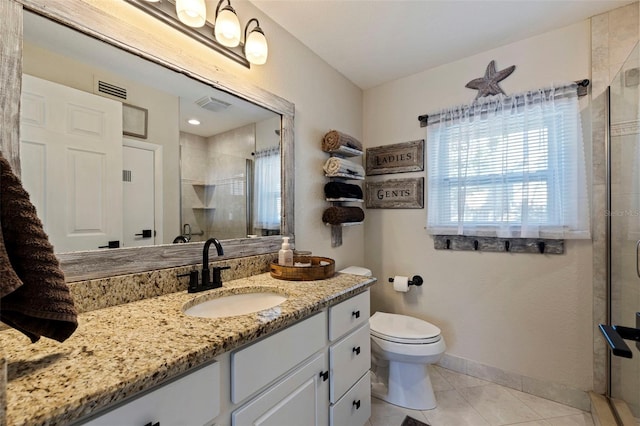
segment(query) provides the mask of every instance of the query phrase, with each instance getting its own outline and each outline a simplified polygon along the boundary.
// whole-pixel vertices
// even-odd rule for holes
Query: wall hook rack
[[[436,250],[459,251],[494,252],[515,253],[520,253],[543,254],[548,255],[564,253],[564,240],[532,238],[509,238],[487,237],[456,235],[434,235],[434,247]]]

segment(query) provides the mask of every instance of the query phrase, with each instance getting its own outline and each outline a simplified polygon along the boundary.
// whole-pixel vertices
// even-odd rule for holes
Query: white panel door
[[[63,252],[92,249],[107,245],[109,241],[122,241],[122,103],[23,74],[23,84],[21,114],[21,160],[23,164],[24,186],[31,195],[37,210],[56,252]]]
[[[154,151],[125,145],[123,149],[123,166],[124,226],[124,247],[155,245],[155,229],[154,220],[155,214],[154,161]]]

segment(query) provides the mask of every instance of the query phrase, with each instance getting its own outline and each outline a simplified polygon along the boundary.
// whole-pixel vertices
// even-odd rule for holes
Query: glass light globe
[[[205,24],[206,16],[206,8],[204,0],[176,0],[176,12],[180,21],[186,25],[193,27],[201,27]]]
[[[245,41],[245,56],[250,63],[257,65],[265,64],[268,56],[268,47],[266,38],[263,32],[259,29],[255,29],[250,32]]]
[[[238,46],[240,42],[241,32],[240,24],[237,16],[231,7],[227,6],[219,12],[214,25],[214,31],[216,40],[221,44],[228,47],[233,47]]]

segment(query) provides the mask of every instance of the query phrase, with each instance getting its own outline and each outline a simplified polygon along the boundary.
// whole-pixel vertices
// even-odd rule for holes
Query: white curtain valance
[[[537,90],[507,97],[503,95],[481,98],[472,104],[441,110],[439,121],[427,126],[428,208],[427,230],[433,234],[481,235],[485,236],[535,238],[590,238],[590,227],[584,150],[576,84],[570,84],[563,87]]]

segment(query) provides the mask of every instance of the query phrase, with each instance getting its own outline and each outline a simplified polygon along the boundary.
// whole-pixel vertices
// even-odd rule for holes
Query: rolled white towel
[[[325,173],[329,175],[344,174],[348,174],[350,175],[364,177],[365,172],[363,167],[360,165],[345,159],[337,157],[330,157],[326,162],[323,167]]]

